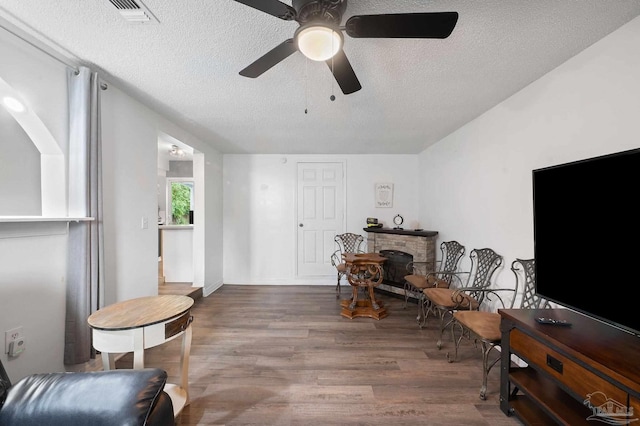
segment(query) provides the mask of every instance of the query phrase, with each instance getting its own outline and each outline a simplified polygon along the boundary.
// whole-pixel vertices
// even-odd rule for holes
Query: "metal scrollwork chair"
[[[365,253],[361,248],[364,239],[362,235],[351,233],[343,233],[335,236],[334,240],[338,248],[331,256],[331,262],[337,271],[337,275],[336,298],[339,298],[341,290],[340,285],[342,277],[346,275],[347,271],[342,254],[347,253]]]
[[[423,290],[428,307],[440,316],[440,335],[437,344],[439,350],[442,346],[442,338],[444,330],[453,323],[453,313],[459,310],[478,310],[486,294],[484,290],[489,288],[494,272],[501,266],[503,258],[493,250],[489,248],[482,249],[474,249],[470,252],[471,268],[469,272],[453,272],[448,274],[454,276],[461,283],[460,275],[467,275],[466,283],[457,287],[444,288],[434,287]],[[452,337],[455,342],[455,337],[452,332]]]
[[[490,311],[480,310],[475,311],[469,310],[458,310],[453,315],[452,334],[456,328],[460,330],[460,336],[455,341],[455,352],[452,359],[447,353],[447,359],[451,362],[456,360],[460,343],[463,338],[474,339],[475,343],[481,342],[483,369],[483,380],[480,392],[480,398],[485,401],[486,397],[488,375],[491,369],[500,359],[499,357],[489,363],[489,353],[501,344],[500,315],[496,310],[501,309],[510,309],[516,306],[520,309],[550,308],[548,301],[537,296],[535,292],[535,259],[515,259],[511,265],[511,269],[515,276],[515,288],[486,289],[485,304]],[[509,297],[499,295],[505,293],[512,293]],[[521,285],[522,289],[521,295],[519,291]],[[519,296],[519,303],[515,302]],[[491,302],[495,302],[490,307]]]
[[[440,287],[449,288],[453,279],[454,275],[450,274],[457,271],[459,263],[465,252],[465,247],[456,241],[445,241],[440,244],[441,254],[440,260],[437,261],[438,269],[436,272],[429,272],[425,274],[418,273],[412,261],[407,267],[409,274],[404,277],[404,287],[405,301],[404,308],[406,308],[410,295],[414,295],[418,302],[417,322],[421,328],[425,324],[429,311],[427,304],[425,301],[423,290],[427,288],[436,287]]]

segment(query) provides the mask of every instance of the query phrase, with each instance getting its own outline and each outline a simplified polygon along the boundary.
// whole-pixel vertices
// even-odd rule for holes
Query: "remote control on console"
[[[550,318],[540,317],[536,317],[536,321],[541,324],[552,325],[567,326],[571,326],[571,323],[566,321],[567,320],[558,320]]]

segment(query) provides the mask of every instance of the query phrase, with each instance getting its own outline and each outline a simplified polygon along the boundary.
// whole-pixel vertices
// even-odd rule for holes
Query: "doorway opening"
[[[201,294],[204,283],[204,202],[202,198],[204,193],[204,154],[187,145],[167,134],[158,133],[158,174],[157,189],[158,213],[158,294],[183,294],[195,291]]]

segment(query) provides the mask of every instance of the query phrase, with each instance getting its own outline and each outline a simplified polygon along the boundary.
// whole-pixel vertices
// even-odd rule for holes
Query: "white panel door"
[[[297,217],[298,221],[297,244],[297,276],[310,276],[329,275],[335,272],[335,268],[331,264],[331,255],[336,249],[334,239],[335,235],[343,233],[344,223],[344,182],[343,163],[298,163],[297,176]]]

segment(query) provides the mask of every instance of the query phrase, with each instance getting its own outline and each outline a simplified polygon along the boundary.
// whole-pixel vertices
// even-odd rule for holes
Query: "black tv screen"
[[[548,300],[617,326],[640,336],[640,206],[640,148],[604,156],[533,170],[534,250],[536,273],[536,293]]]

